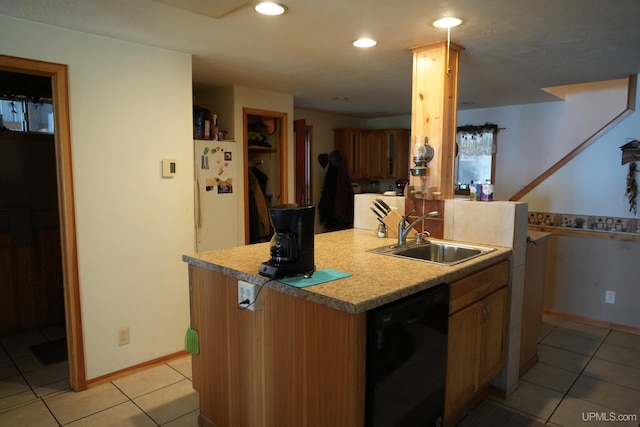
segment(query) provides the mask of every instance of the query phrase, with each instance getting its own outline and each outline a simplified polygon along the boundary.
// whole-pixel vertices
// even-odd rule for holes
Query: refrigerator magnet
[[[205,181],[205,190],[208,191],[213,191],[215,187],[216,189],[217,184],[217,180],[213,178],[206,178]]]
[[[218,194],[228,194],[233,193],[232,180],[231,178],[227,178],[229,179],[223,181],[221,180],[218,181]]]

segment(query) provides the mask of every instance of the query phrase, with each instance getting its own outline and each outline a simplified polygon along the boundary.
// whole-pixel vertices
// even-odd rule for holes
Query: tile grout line
[[[160,424],[149,414],[141,407],[135,402],[133,398],[129,397],[125,392],[112,381],[111,383],[125,396],[127,397],[128,401],[132,403],[135,406],[144,414],[154,423],[156,427],[160,427]],[[138,397],[146,395],[150,393],[152,392],[146,393],[139,396]]]
[[[5,408],[2,412],[6,412],[35,403],[39,400],[43,404],[47,410],[51,415],[56,423],[60,426],[62,425],[54,414],[44,400],[44,396],[40,396],[36,393],[35,389],[25,376],[24,373],[16,363],[16,358],[12,356],[4,344],[0,342],[0,345],[5,353],[6,353],[10,361],[18,373],[18,374],[23,380],[35,398],[27,402],[23,402],[23,404],[19,404]],[[48,340],[46,336],[39,331],[38,331],[44,338]],[[4,397],[7,398],[14,395]]]
[[[579,373],[576,378],[568,388],[561,399],[551,413],[545,423],[545,424],[549,423],[551,419],[557,410],[564,400],[569,394],[570,390],[573,388],[577,381],[581,378],[585,371],[587,366],[591,363],[595,355],[602,345],[606,339],[611,333],[612,329],[609,329],[607,333],[603,338],[591,356],[589,356],[589,360],[587,362],[583,367]]]
[[[25,390],[0,398],[0,401],[25,393],[30,393],[26,401],[12,404],[1,410],[0,413],[12,411],[33,404],[38,404],[38,400],[44,406],[50,415],[53,422],[59,427],[84,419],[126,403],[130,402],[157,427],[162,426],[154,418],[135,402],[134,398],[130,397],[119,387],[112,380],[111,383],[117,390],[121,392],[125,400],[119,403],[84,416],[64,424],[56,417],[46,400],[57,395],[74,391],[68,388],[64,390],[55,390],[51,393],[40,395],[36,390],[59,381],[55,381],[47,384],[34,385],[28,379],[26,374],[17,362],[16,354],[11,353],[5,342],[0,342],[0,350],[6,354],[6,361],[11,369],[15,371],[15,375],[9,375],[7,378],[14,376],[17,381],[18,377],[25,386]],[[185,380],[192,384],[192,379],[168,362],[163,363],[174,372],[179,374],[178,380],[142,394],[136,398],[148,395],[152,393],[180,383]],[[40,330],[38,330],[40,337],[47,341],[53,341]],[[172,422],[190,413],[181,414],[174,419],[166,421]],[[25,340],[24,343],[18,342],[18,346],[27,345],[32,341]],[[19,349],[23,347],[15,347]]]

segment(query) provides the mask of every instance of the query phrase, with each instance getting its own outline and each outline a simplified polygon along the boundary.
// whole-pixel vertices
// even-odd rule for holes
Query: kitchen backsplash
[[[580,229],[599,232],[614,232],[640,234],[640,223],[638,219],[629,218],[583,215],[567,214],[543,212],[533,212],[529,211],[528,220],[529,225],[560,227]]]

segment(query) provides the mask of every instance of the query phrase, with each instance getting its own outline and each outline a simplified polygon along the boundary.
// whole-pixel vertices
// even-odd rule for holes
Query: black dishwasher
[[[449,298],[449,284],[442,284],[437,286],[369,311],[367,315],[367,339],[365,417],[365,426],[370,427],[385,427],[442,426],[444,414]]]

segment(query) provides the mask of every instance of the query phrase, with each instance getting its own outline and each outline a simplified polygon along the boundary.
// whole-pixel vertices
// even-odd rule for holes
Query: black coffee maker
[[[314,273],[315,268],[314,261],[314,231],[315,209],[313,205],[285,204],[271,207],[269,210],[270,220],[275,231],[270,242],[270,251],[271,259],[259,265],[259,274],[273,278],[287,277]]]

